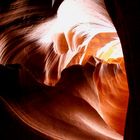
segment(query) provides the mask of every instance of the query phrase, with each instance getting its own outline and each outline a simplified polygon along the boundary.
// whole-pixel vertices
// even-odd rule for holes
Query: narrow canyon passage
[[[6,65],[9,64],[19,64],[17,82],[18,88],[12,92],[13,97],[2,94],[1,99],[4,103],[19,120],[30,128],[34,129],[45,137],[52,139],[65,140],[121,140],[123,139],[129,94],[127,79],[121,43],[116,30],[107,11],[103,0],[66,0],[61,3],[55,15],[47,18],[43,17],[42,19],[32,18],[40,15],[44,16],[45,11],[43,5],[38,5],[38,8],[30,3],[26,3],[26,1],[17,0],[10,4],[16,7],[2,14],[2,21],[0,24],[3,28],[0,37],[0,63],[7,69],[11,68]],[[29,13],[25,11],[30,8]],[[25,21],[23,22],[23,15],[24,14]],[[5,30],[4,26],[9,26]],[[35,12],[36,8],[40,10]],[[29,22],[25,23],[27,19]]]

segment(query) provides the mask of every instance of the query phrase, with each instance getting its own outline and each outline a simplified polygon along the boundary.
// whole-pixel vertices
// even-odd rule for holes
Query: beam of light
[[[55,0],[52,0],[52,8],[55,2]]]

